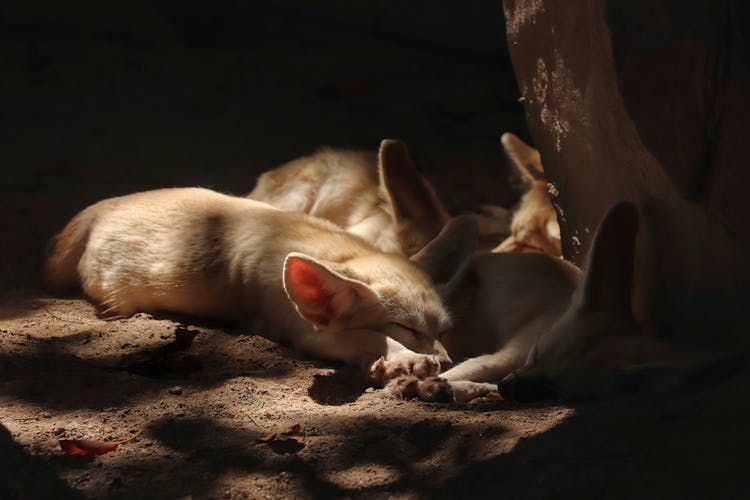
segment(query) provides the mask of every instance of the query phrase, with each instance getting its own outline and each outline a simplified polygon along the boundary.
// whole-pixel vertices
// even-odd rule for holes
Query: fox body
[[[658,341],[641,334],[632,315],[631,301],[634,248],[639,216],[633,204],[621,202],[610,209],[597,229],[584,273],[564,260],[541,254],[492,254],[475,259],[469,303],[465,304],[470,311],[441,337],[454,359],[468,358],[436,378],[420,380],[410,375],[393,380],[389,386],[390,392],[403,396],[416,396],[429,401],[440,400],[465,401],[499,390],[503,395],[525,400],[562,396],[575,399],[599,398],[634,391],[668,392],[717,380],[744,366],[745,358],[737,354],[697,352],[678,345]],[[460,308],[454,314],[462,318]]]
[[[394,380],[388,388],[390,392],[398,396],[416,396],[429,401],[445,400],[463,402],[498,390],[497,384],[507,376],[524,367],[531,349],[543,336],[549,332],[570,306],[572,296],[580,280],[581,272],[577,267],[562,259],[541,253],[492,253],[475,256],[470,269],[449,307],[456,318],[453,328],[440,337],[453,360],[464,360],[435,379],[422,381],[410,376]]]
[[[476,231],[470,221],[456,221],[411,261],[394,253],[386,253],[329,222],[303,214],[280,211],[264,203],[197,188],[176,188],[145,192],[104,200],[83,210],[51,241],[41,274],[47,290],[60,291],[77,286],[109,316],[128,316],[139,311],[161,311],[250,322],[260,321],[263,333],[312,355],[369,367],[374,378],[380,382],[398,373],[436,374],[440,362],[450,360],[436,337],[452,325],[435,285],[450,286],[457,281],[448,268],[459,274],[466,268]]]
[[[416,169],[403,142],[392,140],[383,140],[378,154],[367,152],[324,148],[312,155],[297,159],[261,175],[248,198],[267,203],[285,211],[303,212],[332,222],[352,233],[362,237],[383,251],[413,255],[433,238],[443,227],[449,218],[448,213],[429,182]]]

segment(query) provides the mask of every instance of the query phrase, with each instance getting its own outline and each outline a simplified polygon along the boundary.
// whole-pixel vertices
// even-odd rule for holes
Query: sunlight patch
[[[371,488],[391,484],[397,481],[401,478],[401,473],[395,468],[390,466],[379,464],[360,464],[349,468],[327,474],[326,479],[342,488],[351,489]]]

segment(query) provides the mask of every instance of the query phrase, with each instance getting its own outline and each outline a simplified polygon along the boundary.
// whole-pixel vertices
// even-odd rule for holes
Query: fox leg
[[[373,382],[381,386],[392,379],[402,375],[412,375],[420,377],[427,377],[437,375],[440,367],[438,356],[419,353],[410,350],[395,340],[383,334],[367,330],[351,330],[343,334],[339,332],[314,332],[302,335],[293,342],[296,348],[306,353],[326,359],[340,360],[364,369]]]
[[[399,397],[417,397],[423,401],[464,403],[475,398],[497,393],[498,389],[496,383],[512,372],[523,366],[529,349],[528,342],[518,340],[508,344],[497,352],[480,356],[466,360],[437,377],[428,378],[424,380],[419,380],[415,377],[402,377],[391,382],[387,388],[388,392]]]

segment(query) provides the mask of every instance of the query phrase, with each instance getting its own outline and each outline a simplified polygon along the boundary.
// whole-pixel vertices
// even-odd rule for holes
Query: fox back
[[[416,170],[403,141],[383,140],[378,154],[367,152],[324,148],[312,155],[297,159],[261,175],[249,197],[269,204],[286,211],[302,212],[331,221],[344,229],[365,239],[384,251],[413,255],[437,234],[450,217],[428,180]]]

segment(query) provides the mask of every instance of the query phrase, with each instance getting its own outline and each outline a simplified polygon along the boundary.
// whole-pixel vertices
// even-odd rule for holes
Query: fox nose
[[[550,380],[542,376],[533,376],[511,373],[502,380],[498,385],[498,389],[504,398],[524,403],[534,402],[542,400],[555,399],[557,396],[554,386]]]
[[[511,373],[504,377],[498,384],[498,390],[503,397],[511,400],[515,399],[515,389],[517,378],[516,373]]]

